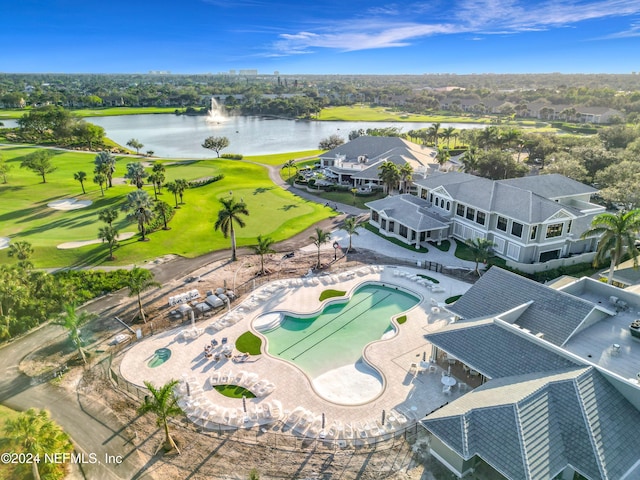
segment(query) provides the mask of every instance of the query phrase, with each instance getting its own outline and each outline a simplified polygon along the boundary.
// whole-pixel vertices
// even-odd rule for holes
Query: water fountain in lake
[[[211,105],[210,109],[206,118],[207,123],[220,123],[225,121],[228,119],[224,113],[223,108],[217,103],[216,99],[212,97],[211,100]]]

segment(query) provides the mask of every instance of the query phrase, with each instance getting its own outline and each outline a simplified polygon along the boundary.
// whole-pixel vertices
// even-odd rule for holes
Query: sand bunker
[[[7,237],[0,237],[0,249],[8,248],[10,243],[10,239]]]
[[[68,242],[58,245],[56,249],[72,249],[94,244],[102,243],[102,239],[93,239],[95,240],[80,241],[72,242]],[[136,232],[126,232],[118,235],[118,240],[120,241],[128,239],[134,236]]]
[[[68,198],[54,201],[47,204],[50,208],[58,210],[73,210],[87,207],[93,203],[89,200],[79,200],[75,198]]]

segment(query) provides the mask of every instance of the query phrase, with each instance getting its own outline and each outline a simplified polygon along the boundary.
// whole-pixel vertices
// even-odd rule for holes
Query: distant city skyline
[[[496,73],[629,73],[640,70],[640,2],[636,0],[572,0],[540,1],[518,0],[436,0],[401,3],[354,0],[349,2],[329,0],[312,3],[284,0],[184,0],[180,2],[139,0],[135,1],[112,0],[98,3],[81,0],[23,0],[10,3],[6,0],[0,22],[0,73],[146,73],[150,71],[169,71],[176,74],[215,73],[255,69],[261,74],[351,74]]]

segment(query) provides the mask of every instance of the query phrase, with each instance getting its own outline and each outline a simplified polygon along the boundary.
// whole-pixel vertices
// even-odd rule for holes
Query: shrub
[[[396,320],[399,325],[401,325],[405,323],[407,319],[407,316],[405,315],[399,316]]]
[[[242,160],[243,159],[243,155],[242,154],[224,153],[219,157],[226,159],[238,160]]]
[[[218,181],[224,178],[224,174],[220,174],[218,175],[204,178],[191,181],[189,181],[189,188],[196,188],[204,186]]]

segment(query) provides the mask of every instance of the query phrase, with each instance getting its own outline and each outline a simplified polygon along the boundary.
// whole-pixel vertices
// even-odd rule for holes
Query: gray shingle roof
[[[523,328],[530,330],[532,334],[544,333],[544,339],[557,345],[563,345],[587,316],[596,306],[592,303],[564,292],[556,290],[495,266],[487,271],[462,297],[447,309],[463,319],[484,318],[501,314],[521,305],[532,302],[521,314],[514,323]]]
[[[571,179],[559,174],[529,176],[502,180],[498,180],[499,183],[508,185],[532,192],[545,198],[551,199],[563,196],[570,196],[582,194],[591,194],[597,192],[597,189]]]
[[[410,194],[388,196],[382,199],[372,201],[364,204],[369,208],[382,213],[389,218],[418,232],[441,228],[447,228],[447,224],[442,222],[434,215],[427,210],[428,202]]]
[[[459,172],[453,172],[438,175],[432,175],[424,179],[416,179],[414,183],[428,189],[432,189],[442,186],[452,198],[461,203],[471,205],[481,210],[497,213],[527,223],[540,223],[562,210],[578,218],[582,214],[578,209],[549,199],[579,193],[591,193],[597,190],[559,175],[545,175],[530,181],[532,177],[495,181]],[[548,199],[545,195],[551,195]]]
[[[503,377],[555,370],[572,367],[575,363],[545,348],[530,341],[522,336],[516,334],[490,320],[471,323],[465,322],[452,325],[440,331],[424,336],[428,341],[459,359],[463,363],[478,371],[485,376],[493,379]]]
[[[632,468],[638,459],[635,446],[640,425],[640,413],[593,367],[581,367],[543,374],[535,374],[493,380],[429,415],[422,424],[466,460],[477,454],[507,477],[513,479],[530,479],[551,478],[570,465],[589,479],[619,479]]]
[[[396,152],[403,150],[413,151],[425,155],[432,153],[433,149],[421,146],[398,137],[360,136],[321,155],[322,158],[335,159],[337,155],[344,155],[348,161],[356,160],[360,155],[367,155],[370,159],[374,159],[391,151],[400,148]]]

